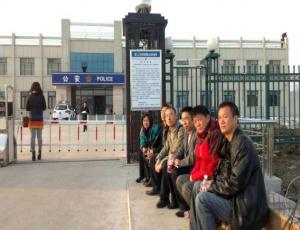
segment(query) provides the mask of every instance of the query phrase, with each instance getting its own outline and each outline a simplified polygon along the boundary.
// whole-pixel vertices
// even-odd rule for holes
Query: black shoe
[[[152,190],[146,191],[146,194],[151,196],[158,195],[159,195],[159,191],[158,190],[153,188]]]
[[[156,205],[157,208],[163,208],[169,205],[169,202],[166,200],[164,200],[160,199],[158,203]]]
[[[169,210],[170,209],[174,209],[178,208],[178,204],[174,202],[170,202],[168,205]]]
[[[35,151],[33,151],[32,154],[32,161],[35,161],[36,159]]]
[[[174,214],[178,217],[183,218],[184,216],[184,211],[180,210],[178,211]]]
[[[40,150],[37,158],[39,160],[41,160],[41,152]]]
[[[140,177],[136,179],[136,182],[139,183],[144,179],[144,177]]]

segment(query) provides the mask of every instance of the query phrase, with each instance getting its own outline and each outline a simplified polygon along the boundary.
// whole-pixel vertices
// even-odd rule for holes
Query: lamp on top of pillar
[[[171,37],[166,37],[165,40],[165,58],[168,59],[172,58],[172,59],[176,56],[172,53],[173,45],[173,41]]]
[[[217,38],[213,38],[215,37],[208,39],[207,43],[207,47],[209,52],[206,57],[206,59],[215,59],[219,57],[220,56],[219,54],[215,52],[218,47],[218,42]]]
[[[135,11],[136,9],[136,13],[148,13],[148,15],[151,11],[151,0],[142,0],[142,4],[141,2],[140,4],[136,6]]]

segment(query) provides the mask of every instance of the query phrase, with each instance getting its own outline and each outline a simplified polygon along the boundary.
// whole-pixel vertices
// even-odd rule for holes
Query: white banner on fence
[[[161,106],[162,88],[161,80],[162,78],[162,67],[161,63],[162,59],[161,54],[161,50],[130,50],[130,65],[131,103],[131,111],[144,110],[159,110]]]

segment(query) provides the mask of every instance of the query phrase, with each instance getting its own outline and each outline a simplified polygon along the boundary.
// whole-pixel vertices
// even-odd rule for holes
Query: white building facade
[[[122,35],[122,21],[116,21],[112,24],[94,23],[74,23],[67,19],[62,19],[62,37],[44,37],[43,35],[22,37],[14,35],[8,36],[0,36],[0,99],[4,98],[4,84],[12,85],[15,90],[13,98],[15,112],[16,116],[25,111],[26,98],[32,82],[37,81],[41,84],[46,100],[48,112],[50,112],[57,103],[64,101],[70,101],[75,107],[79,108],[83,101],[87,101],[92,114],[125,114],[125,56],[124,39]],[[247,66],[247,68],[255,68],[269,64],[280,66],[288,65],[288,41],[270,41],[263,39],[259,41],[249,41],[241,39],[233,41],[219,40],[217,51],[220,55],[219,63],[229,69],[238,66]],[[173,40],[174,47],[172,51],[175,55],[175,66],[197,66],[207,54],[206,40],[198,40],[194,38],[190,40]],[[66,73],[65,80],[70,78],[68,74],[75,73],[84,79],[84,83],[64,81],[54,81],[53,73]],[[117,75],[124,80],[107,82],[105,79],[115,78]],[[86,74],[81,73],[86,66]],[[102,82],[94,79],[104,79]]]

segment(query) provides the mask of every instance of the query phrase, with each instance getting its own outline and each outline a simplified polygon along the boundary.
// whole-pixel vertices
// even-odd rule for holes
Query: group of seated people
[[[189,218],[191,230],[212,230],[217,229],[218,223],[230,224],[231,229],[243,229],[260,230],[268,217],[268,207],[263,177],[259,161],[252,141],[239,127],[239,110],[233,102],[224,102],[219,105],[218,112],[218,120],[212,117],[209,111],[205,106],[187,107],[183,108],[180,113],[180,123],[177,118],[176,111],[172,106],[164,105],[161,109],[161,125],[154,124],[150,113],[144,113],[141,120],[139,166],[139,177],[135,182],[142,183],[147,187],[153,187],[145,194],[160,196],[156,208],[180,209],[176,212],[176,217],[185,217]]]

